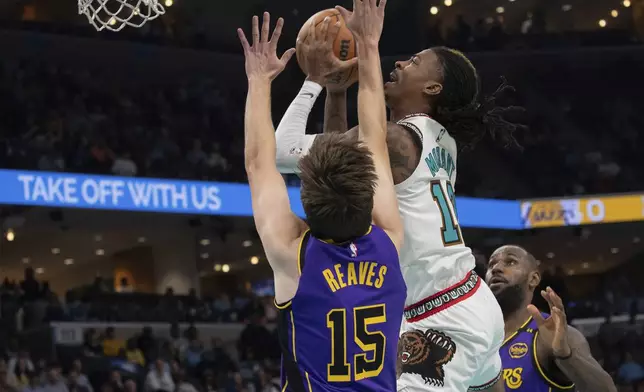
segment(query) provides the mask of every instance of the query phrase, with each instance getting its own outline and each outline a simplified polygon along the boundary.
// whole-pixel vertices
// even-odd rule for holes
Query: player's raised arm
[[[299,158],[307,153],[318,135],[305,135],[308,117],[316,100],[324,87],[327,87],[327,102],[325,108],[325,134],[331,128],[336,132],[343,132],[347,130],[346,119],[346,92],[347,84],[340,89],[335,82],[338,74],[347,72],[356,65],[357,58],[345,61],[339,60],[333,51],[333,44],[339,34],[341,27],[341,23],[331,24],[331,19],[327,17],[323,21],[320,27],[310,27],[305,39],[298,43],[298,56],[307,75],[306,80],[298,94],[285,113],[277,128],[276,134],[277,144],[277,161],[278,169],[283,173],[299,173],[298,164]]]
[[[365,141],[373,154],[378,178],[378,183],[374,201],[373,218],[375,223],[388,232],[399,249],[403,238],[403,229],[392,177],[386,139],[387,129],[386,108],[385,104],[383,82],[378,44],[382,32],[386,0],[380,0],[379,4],[374,0],[354,0],[354,8],[353,12],[348,11],[342,7],[335,7],[340,11],[356,40],[358,49],[359,86],[358,97],[358,113],[360,138]]]
[[[269,41],[270,15],[264,12],[262,28],[260,33],[258,17],[253,17],[252,28],[252,45],[249,44],[242,30],[237,30],[243,47],[245,56],[245,66],[248,79],[248,92],[245,115],[245,166],[251,191],[254,220],[260,237],[265,248],[273,269],[282,269],[281,261],[288,262],[281,256],[285,249],[302,235],[306,227],[303,221],[293,214],[291,210],[286,186],[276,166],[276,148],[275,131],[272,124],[270,95],[272,80],[281,73],[294,53],[294,49],[290,49],[279,59],[276,54],[276,49],[283,24],[283,19],[279,19],[272,36]]]

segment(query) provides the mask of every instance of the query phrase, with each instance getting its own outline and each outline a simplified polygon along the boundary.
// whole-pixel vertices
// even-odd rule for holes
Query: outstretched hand
[[[384,12],[387,0],[371,0],[353,0],[353,11],[349,11],[340,5],[335,7],[344,19],[347,26],[357,40],[363,42],[377,44],[382,33],[384,21]]]
[[[244,51],[245,59],[245,68],[248,79],[266,79],[270,82],[281,73],[295,52],[294,48],[288,49],[280,59],[277,55],[277,47],[284,23],[283,19],[279,18],[272,35],[269,41],[270,19],[270,14],[266,11],[263,15],[263,21],[260,35],[258,16],[254,16],[252,20],[252,47],[249,43],[242,29],[237,30]]]
[[[337,75],[353,67],[357,64],[357,57],[346,61],[341,60],[333,53],[333,45],[338,35],[341,26],[340,21],[331,25],[331,18],[325,17],[319,30],[313,27],[305,40],[300,43],[298,56],[304,61],[304,67],[307,71],[307,79],[326,87],[333,91],[338,87],[334,85]]]
[[[568,341],[567,325],[567,320],[562,299],[549,287],[541,291],[542,297],[548,302],[550,310],[550,317],[544,318],[538,309],[533,305],[528,305],[527,309],[537,324],[540,339],[551,349],[554,356],[565,358],[571,354],[571,347]]]

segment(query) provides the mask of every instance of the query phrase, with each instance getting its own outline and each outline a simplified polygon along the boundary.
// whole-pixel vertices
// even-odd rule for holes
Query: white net
[[[143,26],[147,21],[152,20],[165,13],[163,5],[159,4],[158,0],[78,0],[79,10],[79,14],[84,14],[92,25],[99,31],[106,29],[113,31],[121,31],[125,26],[129,26],[138,28]]]

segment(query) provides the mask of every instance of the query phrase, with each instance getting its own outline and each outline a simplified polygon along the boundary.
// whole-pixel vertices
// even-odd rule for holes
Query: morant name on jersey
[[[435,146],[431,151],[425,158],[424,161],[427,166],[432,174],[432,176],[436,177],[440,169],[444,169],[446,173],[451,182],[455,181],[456,164],[455,161],[449,152],[444,148],[439,146]]]
[[[396,374],[397,346],[406,293],[406,287],[401,271],[397,250],[388,235],[380,228],[373,225],[367,234],[350,242],[339,244],[329,243],[316,238],[309,234],[305,235],[300,246],[299,264],[300,274],[298,289],[293,299],[285,304],[279,305],[278,332],[282,355],[282,392],[318,391],[339,392],[388,392],[396,390]]]
[[[500,350],[503,370],[502,376],[504,385],[507,392],[570,392],[574,391],[574,384],[561,384],[548,377],[537,361],[536,342],[538,330],[536,323],[531,317],[524,324],[521,328],[506,340]],[[544,317],[550,316],[543,313]]]
[[[403,218],[405,241],[400,253],[401,264],[408,290],[407,305],[413,304],[444,290],[461,281],[475,268],[475,260],[471,251],[464,243],[458,220],[454,187],[457,176],[457,148],[455,140],[441,124],[425,114],[413,114],[403,118],[398,123],[417,135],[422,144],[420,163],[408,179],[395,186],[400,212]]]

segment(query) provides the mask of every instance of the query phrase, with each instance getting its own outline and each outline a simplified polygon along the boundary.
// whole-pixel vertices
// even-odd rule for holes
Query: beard
[[[504,316],[510,315],[519,310],[524,303],[526,298],[526,293],[523,285],[519,284],[510,285],[495,293],[494,294],[503,312]]]

